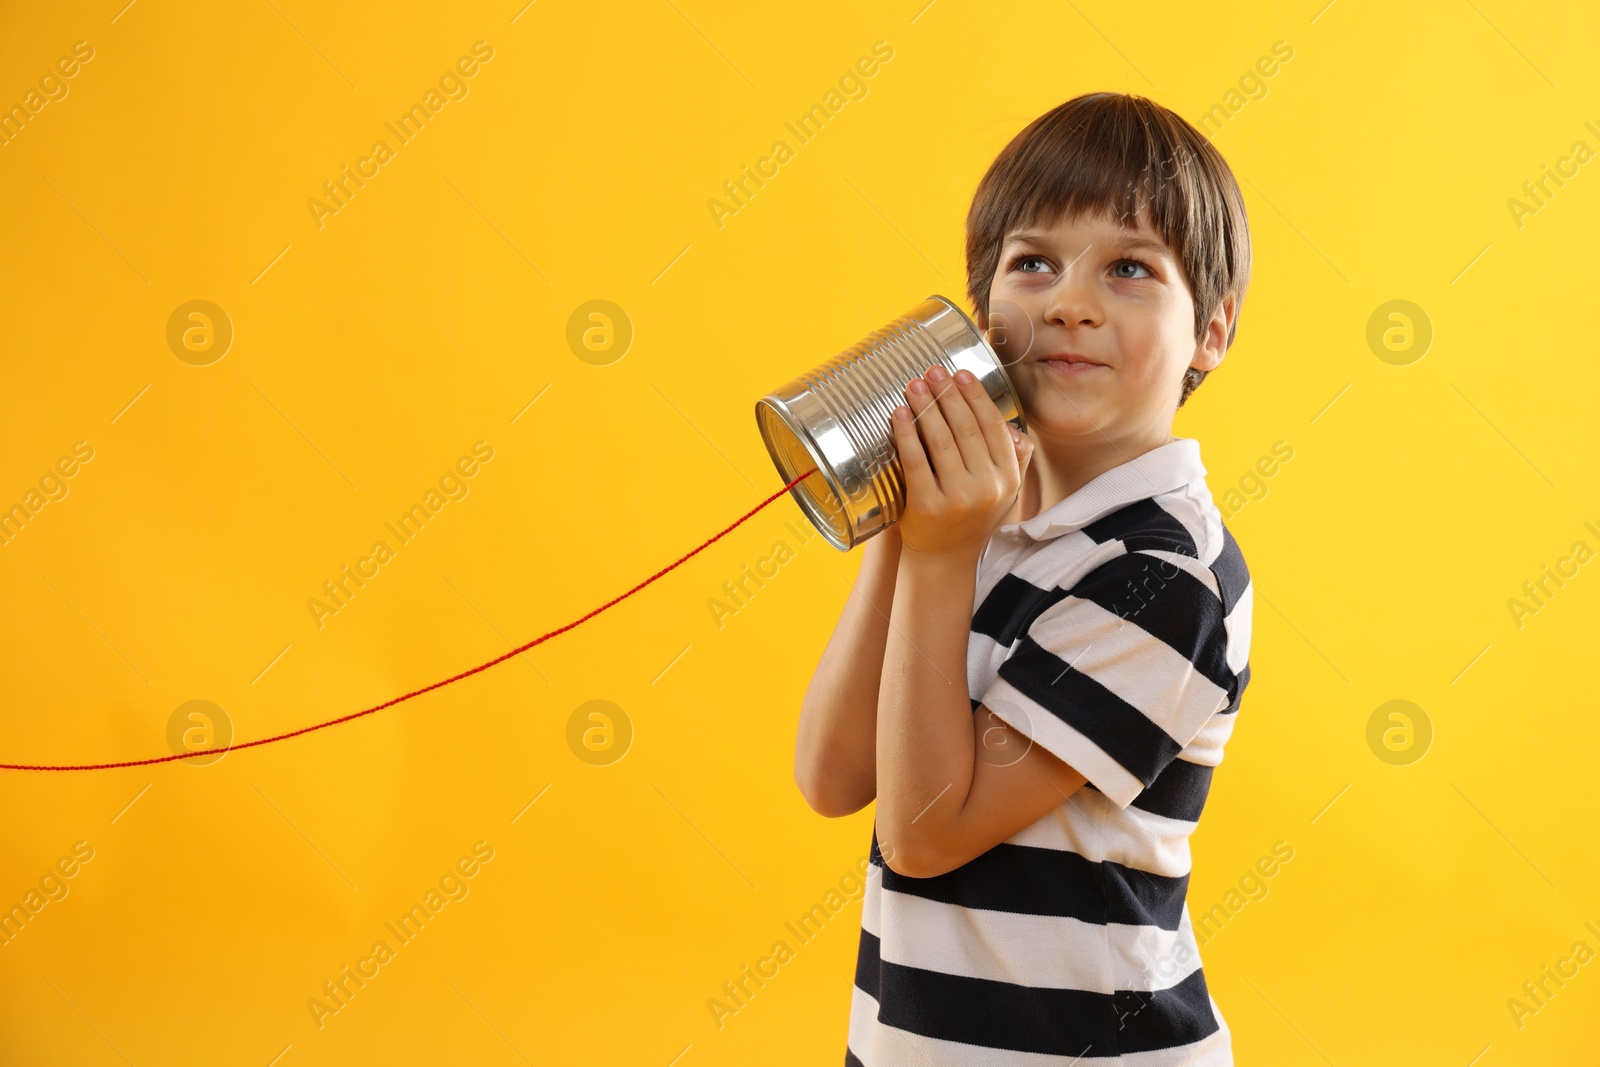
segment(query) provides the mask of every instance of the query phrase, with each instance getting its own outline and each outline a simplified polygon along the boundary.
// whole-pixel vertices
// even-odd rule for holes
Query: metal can
[[[894,444],[890,421],[893,410],[904,402],[904,387],[936,364],[952,375],[964,368],[977,377],[1005,419],[1026,433],[1023,411],[999,357],[971,318],[953,302],[937,293],[834,358],[791,381],[758,401],[755,408],[759,431],[785,484],[813,468],[791,491],[801,509],[832,546],[846,551],[890,526],[902,516],[906,496],[904,474]]]

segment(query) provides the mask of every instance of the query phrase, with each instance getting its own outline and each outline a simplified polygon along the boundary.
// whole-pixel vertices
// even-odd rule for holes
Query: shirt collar
[[[1201,461],[1198,440],[1191,438],[1174,439],[1104,472],[1048,509],[1025,521],[1003,525],[998,529],[1009,532],[1019,530],[1033,540],[1038,541],[1077,531],[1104,516],[1134,502],[1162,494],[1203,478],[1207,472]]]

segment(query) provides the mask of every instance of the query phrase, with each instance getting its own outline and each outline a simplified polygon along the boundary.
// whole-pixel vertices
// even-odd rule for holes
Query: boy
[[[802,703],[795,780],[815,811],[836,818],[877,803],[845,1062],[860,1067],[1233,1064],[1229,1030],[1205,984],[1185,897],[1191,864],[1188,845],[1247,684],[1252,595],[1248,570],[1207,489],[1197,441],[1171,435],[1175,412],[1231,346],[1250,269],[1248,226],[1238,185],[1214,146],[1182,118],[1142,97],[1097,92],[1070,100],[1034,121],[1003,150],[979,184],[967,221],[968,294],[1013,383],[1030,429],[1025,437],[1006,424],[980,385],[934,368],[910,384],[891,424],[908,491],[901,520],[865,545],[861,574]]]

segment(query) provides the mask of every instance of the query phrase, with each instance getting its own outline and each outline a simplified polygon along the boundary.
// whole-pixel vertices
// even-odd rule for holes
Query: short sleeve
[[[1009,725],[1078,771],[1121,809],[1126,808],[1229,701],[1236,676],[1229,666],[1226,611],[1208,569],[1196,559],[1138,550],[1117,556],[1090,571],[1031,621],[980,701]]]

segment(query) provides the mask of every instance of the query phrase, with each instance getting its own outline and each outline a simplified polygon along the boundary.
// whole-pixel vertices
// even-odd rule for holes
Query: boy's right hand
[[[1034,448],[1032,440],[1006,421],[978,379],[964,368],[953,377],[936,365],[922,378],[913,379],[904,390],[908,403],[895,409],[889,422],[905,480],[906,502],[901,521],[905,550],[927,557],[978,558],[993,529],[1017,514],[1023,482]]]

